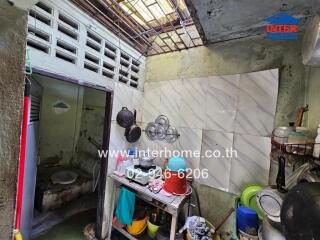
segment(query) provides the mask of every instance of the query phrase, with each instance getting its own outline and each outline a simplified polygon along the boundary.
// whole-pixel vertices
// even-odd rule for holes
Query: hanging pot
[[[131,127],[126,128],[125,134],[126,138],[127,141],[131,143],[138,141],[141,135],[141,129],[140,127],[136,125],[136,110],[134,110],[134,120],[133,125],[129,126]]]
[[[139,165],[146,168],[153,166],[154,159],[150,157],[146,156],[145,157],[141,157],[139,160]]]
[[[128,128],[132,126],[134,123],[134,114],[125,107],[123,107],[118,113],[116,118],[117,122],[120,126],[124,128]]]

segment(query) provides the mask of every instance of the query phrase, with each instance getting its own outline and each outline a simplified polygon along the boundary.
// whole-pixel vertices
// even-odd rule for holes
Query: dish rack
[[[314,146],[320,143],[303,143],[305,144],[299,143],[279,143],[279,142],[275,140],[274,135],[271,139],[271,143],[273,147],[274,148],[278,149],[287,154],[295,155],[300,156],[312,156],[313,152]]]

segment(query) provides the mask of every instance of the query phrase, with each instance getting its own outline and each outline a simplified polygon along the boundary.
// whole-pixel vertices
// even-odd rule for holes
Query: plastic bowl
[[[139,236],[143,233],[147,226],[147,221],[148,217],[143,218],[145,219],[141,219],[139,220],[135,219],[131,222],[133,223],[129,225],[127,225],[126,229],[127,228],[128,233],[134,236]]]
[[[263,213],[257,205],[256,198],[257,193],[261,191],[263,189],[262,186],[258,185],[250,185],[246,187],[245,187],[241,194],[240,199],[240,201],[241,205],[254,209],[257,213],[259,217],[260,221],[261,220],[264,218],[264,214]]]
[[[168,170],[172,171],[173,172],[178,172],[180,171],[185,172],[186,170],[186,163],[184,159],[179,157],[174,157],[170,158],[170,159],[168,163]]]

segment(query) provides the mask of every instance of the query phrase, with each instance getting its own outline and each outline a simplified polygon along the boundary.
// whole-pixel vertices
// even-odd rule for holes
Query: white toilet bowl
[[[70,170],[61,170],[57,172],[56,172],[50,176],[52,177],[50,177],[53,184],[61,184],[63,185],[70,184],[76,181],[78,174]]]

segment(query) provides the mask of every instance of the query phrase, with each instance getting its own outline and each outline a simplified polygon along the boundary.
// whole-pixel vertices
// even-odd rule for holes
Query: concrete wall
[[[139,79],[139,88],[143,87],[143,78],[145,59],[139,52],[123,41],[118,39],[118,36],[111,32],[99,22],[95,20],[89,15],[84,12],[69,0],[44,0],[42,1],[52,8],[52,14],[47,13],[35,6],[32,8],[52,20],[52,24],[49,26],[29,15],[28,22],[29,25],[37,28],[51,36],[50,41],[45,41],[29,33],[28,40],[32,40],[42,44],[48,47],[49,52],[46,53],[30,47],[31,63],[33,67],[66,76],[71,78],[76,79],[80,82],[84,82],[105,87],[109,89],[114,89],[114,81],[118,81],[118,73],[120,69],[127,71],[120,63],[120,52],[123,52],[142,62],[138,75]],[[58,17],[60,13],[69,17],[79,25],[79,30],[75,31],[78,35],[78,41],[58,31],[58,25],[62,22]],[[95,35],[103,40],[100,45],[101,50],[98,52],[86,46],[88,28]],[[99,64],[95,64],[89,61],[90,64],[99,68],[98,73],[84,68],[84,61],[88,62],[85,58],[85,53],[89,53],[101,60]],[[117,56],[115,62],[104,55],[104,50],[105,41],[117,49]],[[114,78],[111,79],[102,75],[103,61],[115,67],[114,71],[108,71],[114,73]],[[76,48],[77,52],[73,54],[57,46],[56,41],[60,40]],[[76,59],[75,64],[68,62],[56,57],[56,51],[61,52],[72,58]],[[131,70],[129,74],[134,74]]]
[[[74,164],[78,166],[82,169],[86,171],[90,174],[92,174],[93,169],[98,170],[100,169],[95,165],[101,162],[97,154],[97,148],[89,142],[88,138],[91,137],[102,146],[105,115],[106,97],[106,93],[95,89],[85,88],[84,92],[82,110],[80,127],[79,138],[76,149],[77,149],[77,156],[76,160]]]
[[[83,87],[73,84],[41,76],[35,76],[34,78],[39,80],[43,87],[43,94],[41,106],[40,127],[40,164],[53,165],[57,164],[70,165],[74,158],[75,148],[78,140],[79,132],[78,128],[80,124],[82,110],[83,92]],[[69,107],[65,109],[53,106],[61,104],[60,103],[64,104]]]
[[[0,0],[0,113],[0,175],[0,211],[1,215],[0,226],[0,239],[11,239],[14,219],[14,212],[16,191],[17,171],[17,164],[19,159],[21,124],[23,99],[24,81],[24,70],[25,48],[26,34],[25,30],[26,22],[26,13],[12,6],[5,0]]]
[[[41,109],[40,130],[40,164],[51,165],[59,164],[64,165],[70,165],[77,166],[91,174],[92,169],[96,161],[97,155],[97,149],[88,140],[89,136],[96,140],[102,145],[102,140],[104,125],[106,92],[86,87],[35,74],[31,77],[43,86]],[[68,110],[53,107],[61,102],[67,105]]]
[[[277,110],[275,122],[276,126],[283,125],[287,125],[289,121],[293,121],[295,112],[298,106],[303,105],[304,101],[305,82],[304,77],[305,70],[302,64],[300,41],[286,42],[276,42],[259,38],[247,38],[242,40],[234,41],[223,44],[210,45],[172,53],[159,55],[147,58],[145,82],[158,81],[175,80],[179,79],[205,77],[216,75],[224,75],[242,73],[264,70],[274,68],[280,68],[280,77]]]
[[[307,113],[308,119],[307,126],[312,129],[313,133],[316,134],[316,129],[320,123],[320,93],[319,95],[320,87],[320,68],[310,68],[308,72],[307,89],[306,103],[310,104],[309,105],[309,110]]]

